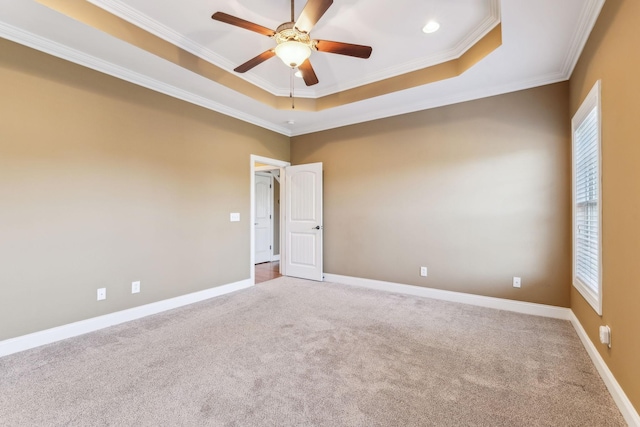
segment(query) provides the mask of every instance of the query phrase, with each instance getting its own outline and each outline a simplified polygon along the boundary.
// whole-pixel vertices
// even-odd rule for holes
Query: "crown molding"
[[[284,135],[291,137],[384,118],[502,94],[567,80],[570,78],[597,18],[606,0],[586,0],[563,64],[558,71],[532,79],[516,81],[501,86],[481,87],[475,90],[467,90],[453,95],[421,100],[417,102],[395,106],[384,109],[372,109],[360,114],[342,114],[338,119],[326,121],[316,121],[312,125],[292,129],[223,105],[212,100],[148,77],[74,49],[65,46],[8,24],[0,22],[0,36],[41,51],[95,70],[200,106]],[[499,15],[499,0],[493,0],[494,9],[491,16]],[[303,94],[297,92],[296,96],[302,98]]]
[[[566,56],[562,69],[566,79],[570,78],[590,35],[593,28],[598,18],[606,0],[590,0],[585,2],[584,7],[580,16],[578,25],[574,34],[573,34],[569,50]]]
[[[476,44],[500,23],[501,23],[500,0],[489,0],[489,14],[478,26],[452,48],[436,54],[382,69],[361,79],[351,81],[344,83],[337,83],[325,89],[316,91],[316,97],[321,97],[373,83],[443,63],[447,61],[458,59],[468,50]]]
[[[501,22],[500,0],[488,0],[489,6],[489,12],[486,18],[464,38],[452,48],[432,55],[382,69],[358,79],[354,79],[346,82],[338,82],[322,89],[301,88],[296,90],[296,98],[319,98],[401,75],[432,66],[451,60],[457,59],[478,42]],[[227,59],[202,45],[194,42],[182,34],[140,12],[127,4],[122,0],[86,0],[90,3],[160,38],[212,64],[220,67],[276,96],[289,96],[289,88],[279,88],[262,78],[250,73],[240,74],[232,72],[236,65]]]
[[[344,83],[337,83],[325,89],[316,91],[316,96],[321,97],[355,88],[398,76],[460,58],[463,54],[477,43],[500,23],[500,20],[494,20],[492,16],[483,21],[480,25],[455,47],[446,51],[427,57],[421,58],[417,60],[383,69],[356,81],[354,80]]]
[[[313,125],[297,129],[292,136],[297,136],[379,119],[450,105],[537,87],[569,80],[577,63],[606,0],[586,0],[564,62],[559,70],[540,77],[518,81],[495,87],[484,87],[474,91],[466,91],[450,97],[443,97],[427,99],[418,102],[370,112],[356,116],[350,115],[343,115],[340,120]],[[499,9],[499,1],[493,2]],[[491,13],[500,13],[498,8]]]
[[[40,51],[74,63],[155,91],[252,124],[291,137],[291,130],[281,126],[277,126],[270,122],[256,117],[187,91],[146,76],[72,48],[63,45],[40,36],[5,23],[0,21],[0,36],[7,39]]]
[[[265,79],[252,74],[236,73],[232,70],[238,65],[202,45],[194,42],[182,34],[142,13],[120,0],[86,0],[90,3],[148,32],[182,49],[247,81],[263,89],[273,95],[278,96],[288,96],[289,92],[289,88],[283,89],[275,86]]]
[[[477,90],[464,91],[448,97],[428,98],[417,102],[369,112],[359,115],[343,114],[339,120],[327,121],[296,129],[291,136],[298,136],[366,122],[436,108],[504,94],[560,82],[568,80],[562,72],[555,72],[533,79],[521,80],[498,86],[482,87]]]

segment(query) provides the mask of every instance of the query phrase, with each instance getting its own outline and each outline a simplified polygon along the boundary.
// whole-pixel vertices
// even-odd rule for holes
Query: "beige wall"
[[[248,278],[249,248],[249,153],[288,161],[290,144],[292,163],[325,162],[325,268],[327,272],[562,306],[569,304],[596,344],[598,325],[609,324],[613,331],[613,349],[597,347],[636,408],[640,408],[640,310],[640,264],[639,189],[639,79],[640,3],[635,0],[608,0],[569,85],[559,84],[289,139],[279,135],[13,44],[0,39],[0,115],[0,340]],[[603,80],[604,246],[604,313],[601,319],[570,286],[570,159],[569,120],[597,78]],[[142,294],[130,295],[130,281],[142,280]],[[95,302],[96,288],[107,287],[107,301]],[[523,289],[513,289],[510,284],[512,275],[523,276]],[[240,212],[244,221],[229,224],[228,212]],[[427,279],[417,275],[421,264],[430,267]]]
[[[640,144],[640,56],[638,52],[640,44],[640,2],[636,0],[607,0],[600,17],[571,79],[571,115],[575,113],[597,79],[602,79],[602,88],[603,236],[603,316],[598,316],[577,291],[572,288],[571,305],[573,310],[636,409],[640,411]],[[612,330],[612,349],[599,345],[598,326],[608,324]]]
[[[289,161],[289,138],[145,89],[0,39],[0,80],[2,87],[0,106],[0,340],[144,304],[249,278],[250,153]],[[142,280],[142,292],[133,296],[129,291],[133,280]],[[96,302],[96,289],[107,287],[107,301]],[[240,212],[242,222],[229,223],[229,212]]]
[[[292,163],[324,162],[324,188],[325,272],[560,306],[569,306],[570,256],[570,131],[567,83],[563,83],[293,138],[291,148]],[[511,287],[512,276],[522,276],[522,289]],[[428,266],[428,278],[419,276],[419,266]]]

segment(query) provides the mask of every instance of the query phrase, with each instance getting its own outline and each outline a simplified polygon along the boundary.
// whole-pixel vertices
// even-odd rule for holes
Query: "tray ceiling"
[[[90,0],[90,6],[139,28],[142,34],[149,33],[174,47],[175,58],[170,60],[139,47],[144,44],[124,40],[99,29],[90,20],[73,18],[53,8],[57,0],[0,0],[0,36],[135,83],[287,135],[296,135],[523,89],[568,79],[605,0],[508,0],[413,0],[336,0],[311,32],[313,38],[373,46],[373,55],[367,60],[314,51],[310,59],[320,81],[316,86],[306,87],[301,79],[294,78],[295,97],[311,101],[331,96],[336,100],[349,90],[363,93],[372,88],[410,78],[411,73],[459,58],[492,31],[500,30],[502,44],[458,76],[401,90],[395,88],[387,93],[372,92],[371,97],[320,109],[287,109],[264,100],[290,95],[291,71],[276,56],[240,76],[232,69],[276,44],[272,39],[247,30],[212,20],[212,13],[221,11],[272,29],[289,20],[290,0],[208,0],[184,0],[180,2],[160,2],[149,0]],[[232,77],[212,79],[181,64],[180,52],[216,67]],[[432,34],[424,34],[421,29],[430,19],[440,22],[440,30]],[[295,0],[296,17],[307,2]],[[239,87],[254,87],[259,96]],[[226,84],[227,80],[238,78],[239,84]]]

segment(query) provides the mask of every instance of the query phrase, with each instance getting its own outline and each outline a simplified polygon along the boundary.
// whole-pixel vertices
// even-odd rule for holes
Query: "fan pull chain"
[[[293,68],[291,68],[290,79],[290,94],[292,109],[295,109],[294,96],[294,77],[295,69]]]
[[[290,76],[290,90],[291,106],[292,110],[295,109],[294,92],[294,76],[295,70],[292,66]],[[291,0],[291,22],[294,22],[294,0]]]

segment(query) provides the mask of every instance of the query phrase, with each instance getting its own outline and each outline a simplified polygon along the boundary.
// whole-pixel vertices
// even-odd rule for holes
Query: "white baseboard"
[[[607,387],[615,402],[630,427],[640,427],[640,416],[626,395],[602,358],[575,315],[570,309],[540,304],[530,303],[476,295],[381,281],[325,273],[325,281],[373,289],[461,303],[527,314],[561,319],[571,321],[582,343]]]
[[[478,306],[527,314],[560,319],[565,320],[570,320],[571,309],[547,305],[469,294],[416,286],[347,276],[331,274],[325,274],[325,280],[331,282],[405,294]]]
[[[467,304],[533,315],[570,320],[590,357],[626,421],[632,427],[640,427],[640,416],[622,389],[577,318],[570,309],[558,307],[455,292],[395,283],[325,273],[325,281],[367,288]],[[253,282],[249,279],[173,298],[73,323],[6,340],[0,342],[0,357],[15,353],[137,319],[201,301],[251,287]]]
[[[603,359],[576,316],[572,311],[570,319],[582,343],[593,362],[624,418],[631,427],[640,427],[640,416],[628,398]]]
[[[271,262],[280,261],[281,257],[280,259],[281,255],[279,254],[275,255],[273,255],[271,259]]]
[[[0,342],[0,357],[80,335],[169,310],[233,292],[253,286],[251,279],[245,280],[200,291],[112,313],[25,335],[5,340]]]

